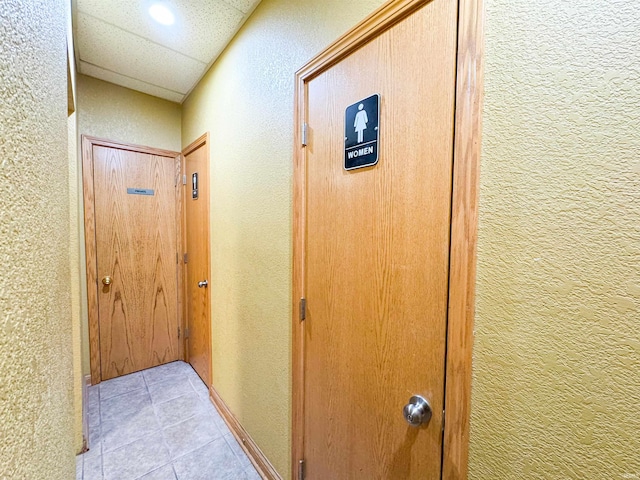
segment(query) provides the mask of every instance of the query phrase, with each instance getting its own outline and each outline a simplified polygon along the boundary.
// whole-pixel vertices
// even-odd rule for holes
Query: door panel
[[[440,479],[447,311],[455,79],[457,2],[449,0],[434,0],[307,83],[306,115],[311,133],[306,152],[306,186],[304,278],[307,303],[304,344],[304,456],[307,479]],[[376,93],[381,94],[380,123],[380,158],[376,166],[346,172],[344,168],[345,107]],[[427,426],[412,428],[405,421],[401,411],[413,394],[422,395],[430,401],[434,414]]]
[[[196,149],[186,148],[185,165],[187,181],[185,206],[186,218],[186,239],[188,260],[186,267],[187,322],[189,333],[187,340],[187,356],[190,363],[207,386],[211,387],[211,340],[210,299],[209,286],[203,287],[198,287],[198,283],[202,281],[209,281],[210,262],[209,257],[209,172],[208,147],[206,142],[197,141]],[[192,188],[193,174],[197,174],[198,199],[193,199]]]
[[[176,200],[176,159],[103,146],[93,145],[98,301],[101,371],[101,379],[104,380],[179,359],[176,255],[177,249]],[[108,276],[112,279],[111,285],[104,285],[101,280]]]

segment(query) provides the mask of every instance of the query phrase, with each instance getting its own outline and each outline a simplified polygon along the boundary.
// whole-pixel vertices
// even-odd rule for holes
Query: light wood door
[[[208,135],[205,135],[184,150],[186,181],[185,203],[186,239],[186,249],[187,257],[185,281],[188,337],[186,349],[188,361],[208,387],[211,387],[211,328],[210,305],[210,285],[202,286],[202,282],[210,282],[209,231],[209,168]],[[193,193],[196,186],[198,191]]]
[[[176,177],[179,171],[179,159],[107,146],[93,145],[93,180],[95,211],[95,236],[98,294],[99,340],[101,380],[105,380],[179,359],[178,330],[178,286],[177,243],[178,239]],[[107,276],[112,280],[108,285]]]
[[[307,306],[304,323],[303,406],[303,455],[307,479],[435,479],[441,476],[445,354],[446,348],[454,112],[456,79],[457,2],[453,0],[433,0],[306,83],[306,101],[303,108],[310,134],[305,148],[304,187],[302,275]],[[345,108],[374,94],[380,94],[379,161],[376,166],[347,171],[344,167]],[[410,427],[403,417],[403,408],[413,394],[427,398],[434,412],[431,420],[420,428]]]

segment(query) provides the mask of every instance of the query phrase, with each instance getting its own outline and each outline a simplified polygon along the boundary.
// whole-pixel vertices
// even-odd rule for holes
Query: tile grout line
[[[162,381],[164,376],[161,372],[153,372],[149,377],[162,380],[152,385],[166,383],[168,387],[173,387],[172,391],[180,392],[176,397],[167,399],[157,404],[153,399],[145,371],[141,371],[142,385],[135,383],[140,386],[103,400],[108,401],[113,398],[134,393],[139,390],[141,395],[145,391],[152,406],[153,418],[157,423],[165,450],[168,454],[168,461],[134,478],[138,480],[158,470],[171,468],[175,480],[179,480],[178,471],[176,467],[176,462],[200,449],[210,447],[212,443],[219,442],[220,446],[229,450],[238,473],[247,475],[253,465],[245,465],[230,442],[237,440],[228,438],[230,431],[226,432],[219,427],[217,419],[218,414],[216,410],[210,410],[211,405],[209,399],[200,394],[203,388],[198,388],[202,382],[193,369],[188,363],[181,362],[190,368],[178,368],[178,370],[167,370],[170,378]],[[182,453],[174,459],[169,444],[169,440],[165,433],[166,428],[172,427],[184,422],[191,421],[196,418],[200,418],[203,422],[210,423],[217,435],[202,445]],[[194,413],[179,421],[165,426],[160,422],[159,407],[164,404],[186,396],[193,398],[192,394],[196,394],[196,402],[188,404],[193,406]],[[100,450],[99,454],[102,479],[106,478],[105,474],[103,426],[102,391],[102,383],[96,386],[98,405],[98,416],[100,439]],[[126,447],[137,441],[142,440],[157,433],[151,432],[144,436],[111,450],[115,451]],[[83,454],[82,459],[82,474],[79,478],[85,480],[85,459]],[[182,382],[186,377],[187,385]],[[224,477],[230,479],[236,477]],[[87,478],[86,480],[95,480]],[[170,414],[167,419],[171,418]]]
[[[168,454],[169,460],[168,464],[171,464],[172,470],[173,468],[175,478],[177,479],[177,475],[175,471],[174,464],[173,465],[174,460],[171,449],[170,450],[169,444],[165,435],[165,427],[160,424],[160,421],[157,415],[156,405],[152,398],[152,404],[154,407],[154,413],[158,422],[160,426],[160,432],[162,439],[163,443]]]
[[[144,387],[140,388],[134,388],[131,390],[126,391],[118,395],[115,395],[111,397],[108,397],[105,401],[120,397],[125,395],[129,395],[135,393],[139,390],[145,390],[149,398],[150,403],[151,402],[151,398],[146,381],[145,377],[143,372],[135,372],[136,373],[140,373]],[[107,453],[109,454],[115,452],[120,449],[128,446],[148,436],[152,435],[152,433],[138,438],[134,439],[127,443],[116,447]],[[102,477],[104,480],[105,474],[104,470],[105,468],[104,455],[105,453],[103,444],[102,453]],[[102,409],[100,409],[101,413],[101,419],[102,417]],[[144,475],[151,472],[147,472],[142,475]],[[102,434],[102,427],[101,432]]]
[[[185,452],[181,454],[175,458],[172,457],[172,465],[176,461],[196,451],[209,445],[222,437],[224,440],[224,434],[220,430],[215,423],[212,418],[211,420],[215,429],[221,436],[212,439],[208,442],[204,444],[189,451]],[[193,393],[195,393],[199,403],[202,405],[204,401],[199,393],[196,389],[192,382],[189,374],[185,373],[183,375],[186,377]],[[174,426],[187,421],[200,415],[196,413],[193,415],[174,424],[166,426],[169,427]],[[205,413],[201,413],[200,416],[209,416]],[[174,466],[174,472],[177,479],[177,473],[175,470],[175,464]],[[163,429],[163,439],[167,440],[164,436],[164,427]],[[175,400],[175,398],[167,401]]]
[[[154,414],[156,415],[156,419],[160,426],[160,430],[163,442],[166,449],[169,455],[169,463],[173,471],[175,479],[178,479],[177,471],[176,471],[174,463],[174,459],[165,434],[165,427],[161,425],[158,415],[157,416],[156,404],[153,399],[149,390],[149,393],[154,410]],[[148,389],[148,385],[146,382],[146,377],[145,379],[145,383]]]
[[[205,447],[218,440],[223,439],[223,435],[222,434],[218,437],[212,438],[212,439],[205,443],[204,444],[182,453],[178,456],[177,457],[172,459],[172,463],[173,462],[193,453],[198,450]],[[191,417],[189,418],[193,418],[195,417]]]
[[[104,464],[103,431],[103,423],[102,394],[102,389],[101,384],[98,384],[98,400],[99,422],[99,446],[100,466],[101,476],[103,480],[105,476],[104,471]],[[84,471],[83,474],[84,477]]]
[[[173,461],[170,450],[165,437],[164,432],[164,428],[161,424],[157,413],[156,404],[153,400],[146,377],[143,372],[143,379],[151,404],[154,414],[154,416],[160,428],[159,432],[162,438],[163,443],[169,458],[168,462],[158,467],[147,472],[136,479],[137,480],[149,474],[166,466],[167,465],[171,465],[171,467],[174,472],[174,475],[177,479],[177,476],[173,467]]]
[[[230,436],[233,437],[233,435],[227,434],[223,436],[223,437],[226,443],[227,444],[238,461],[240,461],[241,460],[236,453],[228,438],[226,438]],[[235,441],[235,437],[233,440]]]

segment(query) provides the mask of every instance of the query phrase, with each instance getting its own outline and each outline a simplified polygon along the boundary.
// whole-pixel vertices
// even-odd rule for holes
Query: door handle
[[[111,284],[112,282],[112,278],[110,276],[106,276],[102,278],[102,281],[103,285],[107,286]]]
[[[421,396],[416,395],[411,397],[408,404],[404,407],[403,412],[406,421],[413,427],[418,427],[424,423],[427,423],[430,419],[432,415],[432,410],[428,401]]]
[[[205,289],[208,285],[208,280],[198,281],[198,287],[201,288],[205,287]]]

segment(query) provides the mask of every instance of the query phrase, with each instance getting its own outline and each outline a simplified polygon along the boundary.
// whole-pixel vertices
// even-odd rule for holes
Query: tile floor
[[[256,480],[261,478],[208,398],[207,388],[189,364],[179,361],[103,382],[89,388],[88,416],[90,450],[77,457],[77,479],[92,480]]]

